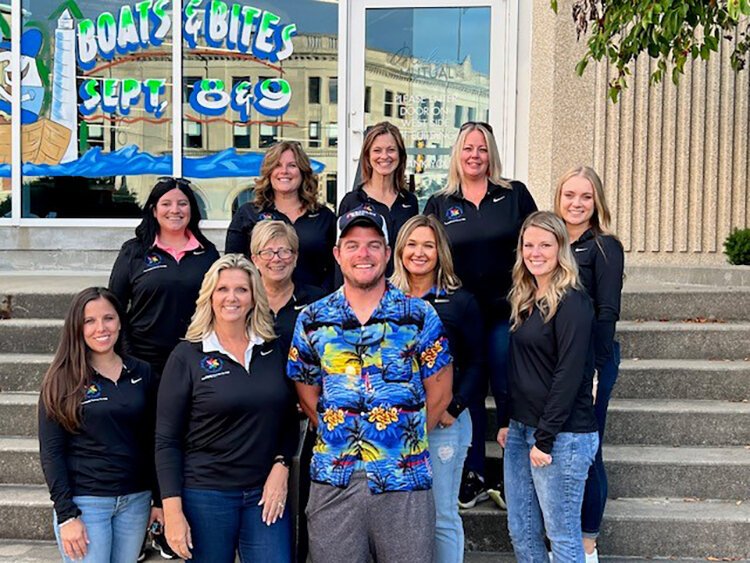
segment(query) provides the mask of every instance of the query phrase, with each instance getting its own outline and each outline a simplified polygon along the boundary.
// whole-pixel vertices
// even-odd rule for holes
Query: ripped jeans
[[[465,409],[451,427],[445,428],[436,428],[429,432],[428,437],[430,455],[433,471],[433,493],[436,511],[436,538],[435,563],[459,563],[463,561],[464,553],[464,532],[461,518],[458,512],[458,498],[463,466],[472,437],[472,424],[469,410]]]

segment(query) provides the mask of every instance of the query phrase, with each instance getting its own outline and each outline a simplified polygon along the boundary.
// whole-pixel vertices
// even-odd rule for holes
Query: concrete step
[[[725,400],[734,401],[750,399],[750,361],[741,361],[667,360],[625,360],[621,362],[618,378],[613,393],[614,398],[635,399],[650,399],[654,398],[700,400]]]
[[[7,354],[29,353],[38,354],[46,354],[53,353],[58,345],[63,324],[62,319],[9,319],[0,321],[0,353]]]
[[[712,360],[735,359],[750,359],[750,322],[707,323],[687,322],[665,322],[649,321],[645,322],[625,321],[617,324],[617,337],[621,345],[621,354],[623,358],[655,359],[693,359]]]
[[[750,444],[750,402],[741,402],[697,400],[631,399],[611,400],[608,411],[605,444],[620,445],[708,446],[712,447],[733,446],[744,446]],[[489,397],[486,403],[488,415],[487,441],[495,441],[497,425],[494,401]]]
[[[74,295],[84,288],[92,286],[107,286],[108,282],[109,272],[75,271],[4,271],[0,279],[0,300],[6,308],[9,305],[12,318],[63,318]],[[7,299],[10,295],[9,304]]]
[[[0,354],[0,392],[15,391],[37,391],[40,387],[42,378],[53,358],[53,354]]]
[[[34,485],[0,485],[0,538],[9,539],[36,540],[47,540],[54,539],[52,523],[52,504],[46,486]]]
[[[39,459],[39,446],[36,438],[0,437],[0,484],[41,484],[45,483]]]
[[[683,447],[677,448],[657,446],[628,445],[624,446],[605,445],[603,452],[608,478],[610,498],[643,498],[647,497],[704,498],[735,500],[750,500],[750,448],[741,446],[731,447]],[[500,463],[502,451],[497,442],[487,442],[487,478],[490,483],[495,481],[501,470]]]
[[[617,554],[623,556],[721,558],[741,559],[750,557],[750,503],[737,503],[730,501],[689,501],[681,499],[646,499],[611,499],[607,505],[599,542],[601,553]],[[509,552],[511,548],[507,532],[507,514],[497,509],[493,503],[485,502],[463,513],[466,536],[467,549],[471,551]]]
[[[0,393],[0,436],[9,437],[35,437],[37,434],[37,406],[39,395],[38,393]]]
[[[708,319],[750,321],[750,287],[728,288],[720,286],[695,286],[660,284],[637,284],[627,284],[623,290],[621,320],[681,320],[703,318]]]

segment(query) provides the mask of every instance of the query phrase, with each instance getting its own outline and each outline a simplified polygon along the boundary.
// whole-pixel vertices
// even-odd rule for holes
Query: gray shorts
[[[354,473],[348,487],[343,489],[320,483],[312,483],[306,511],[308,522],[310,553],[313,563],[366,563],[373,560],[380,563],[417,562],[432,563],[434,553],[435,527],[434,499],[430,490],[409,492],[401,491],[373,494],[369,491],[365,473],[359,471]]]

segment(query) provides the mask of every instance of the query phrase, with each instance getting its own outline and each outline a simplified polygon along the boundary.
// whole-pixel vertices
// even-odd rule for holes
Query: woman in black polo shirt
[[[54,531],[64,560],[108,561],[126,563],[136,561],[143,539],[143,532],[152,521],[163,519],[161,508],[151,508],[152,490],[156,490],[153,456],[153,445],[156,381],[148,364],[123,354],[120,336],[122,312],[116,297],[105,288],[88,288],[76,295],[66,316],[58,349],[42,383],[39,405],[39,434],[41,463],[54,505]]]
[[[509,532],[518,561],[548,561],[544,535],[550,539],[554,561],[584,562],[580,513],[586,479],[597,450],[599,439],[592,401],[593,363],[592,337],[594,314],[590,298],[579,284],[578,271],[563,222],[551,212],[535,212],[522,225],[513,275],[513,286],[509,296],[511,315],[509,390],[509,410],[498,433],[498,443],[505,448],[504,465]]]
[[[165,367],[158,399],[156,434],[156,464],[165,510],[165,534],[172,549],[181,557],[197,562],[233,563],[238,550],[242,561],[289,562],[291,557],[291,521],[285,514],[289,462],[295,450],[298,433],[298,421],[292,389],[285,375],[287,354],[276,336],[265,292],[256,268],[242,254],[229,254],[218,260],[207,272],[196,305],[196,310],[184,341],[176,347]]]
[[[477,298],[483,316],[489,379],[500,418],[507,407],[507,364],[509,317],[510,311],[506,297],[511,285],[511,276],[519,230],[525,218],[537,208],[524,183],[504,179],[501,174],[501,162],[491,128],[487,123],[467,122],[462,126],[451,154],[448,183],[443,190],[428,200],[423,213],[436,216],[445,227],[450,241],[456,272],[466,288]],[[484,399],[481,395],[470,407],[473,426],[472,446],[467,457],[459,504],[464,508],[470,508],[487,497],[484,483],[486,414]],[[503,505],[499,484],[491,495],[498,504]]]
[[[619,318],[624,271],[624,254],[622,244],[609,229],[610,213],[606,203],[601,179],[593,169],[587,166],[580,166],[567,171],[558,181],[555,196],[555,213],[565,222],[574,255],[578,265],[581,282],[593,301],[596,318],[594,334],[595,365],[598,375],[594,408],[598,424],[600,444],[595,460],[590,469],[585,491],[582,512],[582,525],[584,546],[588,563],[598,561],[596,542],[605,508],[608,490],[607,476],[602,458],[602,443],[606,422],[607,408],[618,373],[620,358],[619,344],[614,340],[616,323]]]
[[[418,202],[416,196],[407,190],[405,173],[407,157],[404,142],[398,127],[388,122],[381,122],[369,128],[363,142],[360,158],[361,184],[343,198],[338,211],[339,216],[359,207],[368,206],[374,211],[385,217],[388,230],[388,240],[395,241],[398,233],[406,221],[418,213]],[[393,258],[390,259],[387,271],[388,276],[393,270]]]
[[[333,289],[334,271],[333,247],[335,243],[335,214],[318,200],[318,178],[314,173],[309,159],[298,142],[283,141],[276,144],[266,152],[261,169],[261,176],[255,181],[254,200],[241,206],[234,215],[226,234],[225,253],[241,253],[249,257],[251,235],[255,225],[264,220],[280,220],[292,225],[297,233],[300,243],[299,261],[293,275],[295,283],[315,286],[328,292]]]
[[[395,272],[390,281],[398,288],[411,295],[423,298],[435,308],[447,332],[453,359],[453,398],[437,427],[429,432],[429,448],[433,471],[433,489],[436,511],[436,563],[454,563],[464,561],[464,531],[458,511],[458,497],[463,465],[472,436],[470,415],[466,408],[479,392],[478,387],[484,362],[484,345],[482,337],[482,322],[478,304],[472,295],[461,287],[461,282],[454,272],[453,261],[444,228],[434,216],[417,215],[405,223],[399,234],[395,247]]]
[[[158,377],[174,347],[184,335],[195,307],[195,302],[204,274],[219,256],[215,247],[202,233],[199,226],[200,213],[195,196],[188,180],[165,177],[159,179],[151,191],[144,206],[142,221],[135,231],[136,237],[124,243],[111,272],[109,287],[127,309],[128,331],[126,335],[128,351],[138,358],[150,363]]]

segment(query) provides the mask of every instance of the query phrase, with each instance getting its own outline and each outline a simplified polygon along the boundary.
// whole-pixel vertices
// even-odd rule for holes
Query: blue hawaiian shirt
[[[374,493],[431,489],[432,475],[427,443],[425,390],[422,382],[452,362],[445,330],[433,307],[421,299],[410,297],[389,284],[381,301],[365,325],[361,324],[346,300],[342,289],[308,306],[298,317],[288,362],[288,376],[296,382],[322,386],[318,409],[318,431],[311,468],[312,480],[346,488],[354,471],[362,468],[366,471],[370,490]]]

